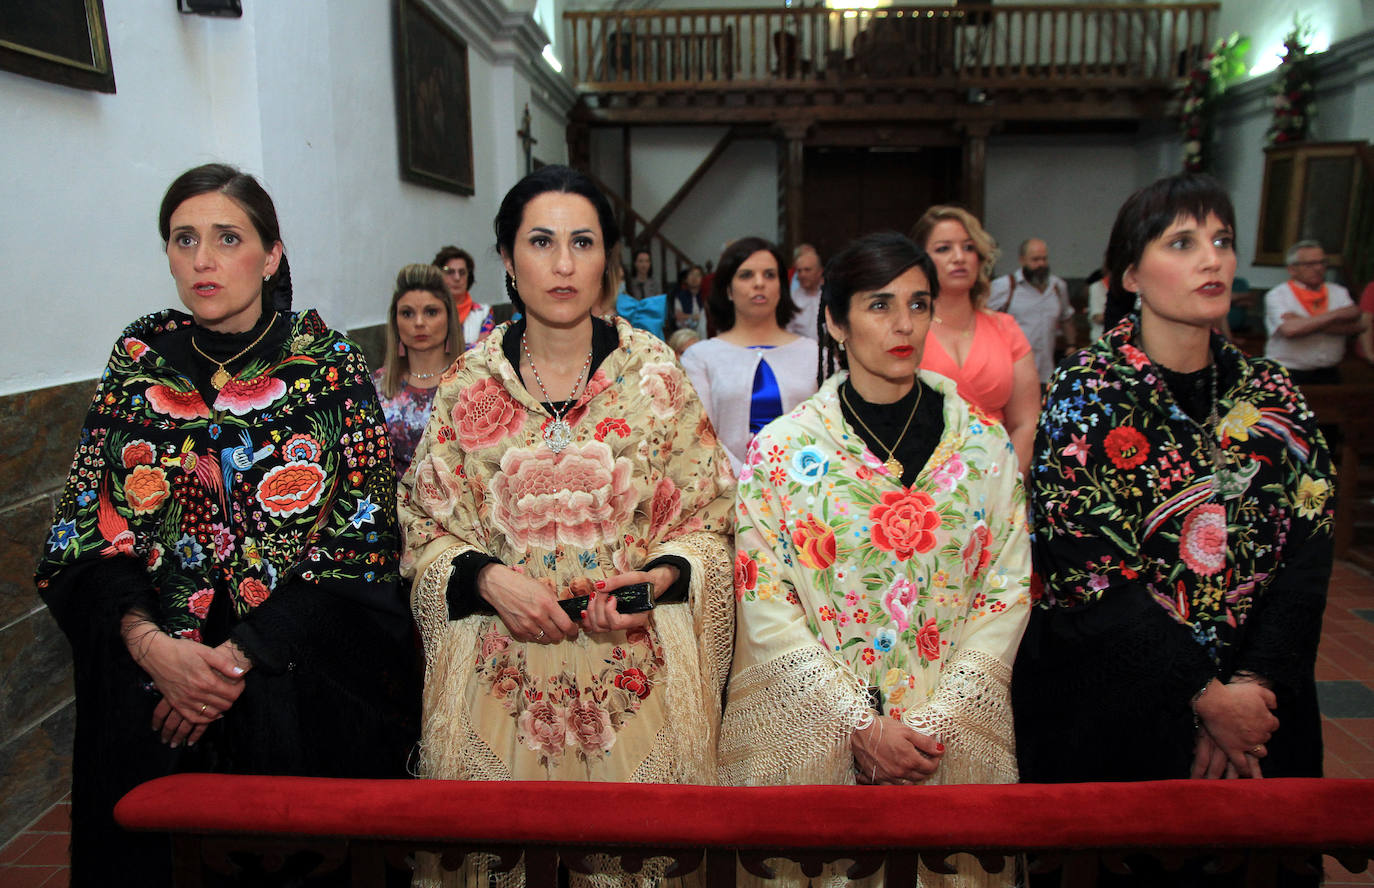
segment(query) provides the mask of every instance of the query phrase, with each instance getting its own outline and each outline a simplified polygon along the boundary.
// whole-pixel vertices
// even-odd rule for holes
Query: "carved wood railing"
[[[1210,48],[1219,3],[1136,3],[1112,4],[897,6],[868,10],[831,10],[824,7],[594,11],[564,12],[571,78],[584,91],[629,91],[669,85],[707,89],[866,79],[958,82],[971,87],[1034,86],[1068,78],[1105,85],[1176,84]]]
[[[344,780],[187,774],[153,780],[131,791],[116,807],[116,818],[125,828],[172,833],[178,887],[203,885],[206,869],[232,873],[248,856],[270,870],[292,855],[322,872],[343,869],[355,888],[387,885],[387,871],[401,875],[414,851],[437,853],[450,870],[471,854],[494,854],[493,871],[523,865],[528,886],[556,885],[559,866],[586,873],[590,855],[609,854],[632,873],[650,858],[667,858],[670,876],[704,869],[707,888],[735,886],[738,868],[767,879],[773,857],[797,861],[811,875],[826,863],[844,860],[854,878],[885,868],[887,884],[914,885],[918,862],[939,871],[956,852],[974,855],[966,864],[998,872],[1024,852],[1033,872],[1060,872],[1062,886],[1094,886],[1101,868],[1122,873],[1135,857],[1151,858],[1171,870],[1190,860],[1244,873],[1247,886],[1272,885],[1280,868],[1307,868],[1316,854],[1331,853],[1350,871],[1363,871],[1374,852],[1374,780],[1285,779],[1041,785],[720,787],[653,784],[412,780]]]

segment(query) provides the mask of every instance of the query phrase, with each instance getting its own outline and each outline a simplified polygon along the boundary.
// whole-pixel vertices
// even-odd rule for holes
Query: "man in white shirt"
[[[992,281],[987,305],[989,309],[1007,312],[1013,316],[1030,344],[1042,386],[1048,382],[1055,366],[1054,355],[1057,337],[1062,336],[1066,342],[1072,342],[1073,336],[1070,320],[1074,312],[1068,297],[1068,289],[1064,280],[1050,273],[1047,244],[1042,239],[1032,238],[1022,243],[1018,255],[1022,266],[1013,274],[997,278]]]
[[[808,244],[800,244],[794,252],[794,271],[790,293],[800,310],[787,326],[788,331],[816,340],[818,336],[818,314],[823,278],[823,268],[820,257],[814,247]]]
[[[1290,279],[1267,292],[1264,297],[1265,319],[1268,336],[1264,355],[1283,364],[1296,384],[1336,384],[1340,382],[1339,365],[1344,356],[1347,336],[1361,332],[1364,324],[1360,311],[1343,286],[1325,281],[1327,262],[1323,247],[1318,241],[1302,240],[1290,247],[1285,257]]]

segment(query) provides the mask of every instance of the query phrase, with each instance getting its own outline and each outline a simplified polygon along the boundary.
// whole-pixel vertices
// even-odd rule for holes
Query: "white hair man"
[[[787,326],[787,331],[818,340],[818,315],[822,285],[824,280],[821,259],[815,248],[808,244],[801,244],[794,250],[793,275],[790,294],[800,310]]]
[[[1345,287],[1326,281],[1327,259],[1322,245],[1314,240],[1301,240],[1289,248],[1285,257],[1290,280],[1268,291],[1264,296],[1265,319],[1268,336],[1264,355],[1283,364],[1296,384],[1335,384],[1340,382],[1339,365],[1344,356],[1347,336],[1362,332],[1365,322]]]

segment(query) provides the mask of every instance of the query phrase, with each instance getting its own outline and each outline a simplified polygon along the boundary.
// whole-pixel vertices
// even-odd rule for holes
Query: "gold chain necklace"
[[[887,451],[887,458],[883,464],[896,479],[900,483],[904,470],[902,464],[895,457],[895,451],[903,440],[913,420],[923,396],[922,385],[918,377],[914,383],[918,392],[916,401],[900,434],[892,446],[888,447],[877,434],[870,429],[850,403],[845,392],[845,386],[840,386],[840,396],[843,403],[863,429]]]
[[[589,368],[595,350],[590,348],[587,358],[566,402],[566,407],[562,412],[556,408],[539,376],[535,363],[527,345],[526,337],[522,333],[521,346],[545,401],[550,405],[553,421],[547,424],[542,436],[546,445],[555,454],[559,453],[571,443],[573,437],[571,428],[564,416],[571,408]]]
[[[235,355],[223,361],[217,360],[206,353],[198,346],[192,333],[191,343],[195,351],[206,359],[217,365],[217,369],[211,376],[210,381],[212,386],[217,390],[222,389],[232,378],[226,369],[226,365],[242,357],[259,344],[275,323],[276,314],[273,313],[267,326],[259,336],[248,346]]]

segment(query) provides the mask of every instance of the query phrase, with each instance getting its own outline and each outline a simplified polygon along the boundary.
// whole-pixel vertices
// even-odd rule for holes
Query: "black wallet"
[[[643,582],[612,590],[608,593],[617,599],[617,611],[622,614],[633,614],[652,610],[655,605],[651,583]],[[590,596],[584,595],[565,599],[561,599],[558,603],[573,621],[580,620],[582,611],[586,609],[590,601]]]

